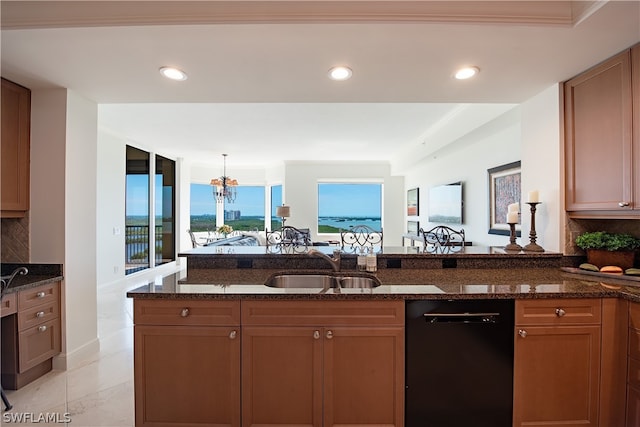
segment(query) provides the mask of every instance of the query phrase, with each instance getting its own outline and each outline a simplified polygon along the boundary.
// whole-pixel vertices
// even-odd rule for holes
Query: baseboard
[[[96,358],[100,351],[100,342],[98,338],[96,338],[70,353],[62,353],[53,358],[53,369],[62,370],[67,370],[79,367]]]

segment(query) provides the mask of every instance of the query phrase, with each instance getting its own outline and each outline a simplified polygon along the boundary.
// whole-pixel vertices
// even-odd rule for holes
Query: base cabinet
[[[243,332],[243,425],[247,427],[286,426],[403,426],[403,415],[402,384],[404,384],[402,354],[404,331],[402,327],[244,327]]]
[[[516,314],[514,364],[514,426],[598,426],[598,418],[600,373],[601,299],[563,299],[559,300],[516,300]]]
[[[134,300],[134,342],[135,410],[136,426],[170,426],[175,427],[192,426],[240,427],[240,347],[239,324],[240,302],[171,301],[161,300],[156,301]]]
[[[13,390],[18,389],[38,378],[52,369],[52,358],[61,352],[61,341],[62,337],[60,313],[60,283],[56,282],[19,291],[15,294],[6,295],[2,298],[3,304],[0,336],[2,384],[4,388]]]
[[[403,427],[404,421],[404,301],[243,301],[242,421],[244,427],[306,426],[323,427],[372,426]]]
[[[136,426],[160,427],[203,426],[255,427],[296,426],[332,427],[365,426],[404,427],[404,301],[230,301],[134,299],[134,362]]]

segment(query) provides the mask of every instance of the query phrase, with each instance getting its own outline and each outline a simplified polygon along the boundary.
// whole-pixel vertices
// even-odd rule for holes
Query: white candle
[[[533,190],[528,193],[528,202],[531,203],[535,203],[539,202],[539,194],[538,190]]]
[[[507,223],[510,224],[514,224],[518,223],[518,212],[508,212],[507,217]]]
[[[518,213],[519,211],[519,205],[518,203],[508,204],[508,212],[514,212]]]

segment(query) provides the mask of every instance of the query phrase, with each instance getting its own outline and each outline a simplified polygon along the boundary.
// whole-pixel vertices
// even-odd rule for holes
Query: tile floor
[[[126,291],[148,282],[149,276],[142,275],[136,278],[128,279],[118,283],[103,286],[98,289],[98,333],[100,340],[100,352],[77,367],[66,371],[53,371],[17,391],[6,390],[7,396],[13,406],[12,410],[2,413],[0,425],[13,426],[56,426],[67,425],[74,427],[106,426],[111,427],[134,427],[133,354],[133,305],[131,299],[126,298]],[[54,417],[48,423],[42,417]],[[16,417],[31,417],[31,419],[21,418]]]

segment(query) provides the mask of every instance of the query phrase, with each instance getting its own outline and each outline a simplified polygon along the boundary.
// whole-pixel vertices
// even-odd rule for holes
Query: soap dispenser
[[[377,257],[374,251],[373,247],[371,247],[366,257],[366,271],[369,272],[376,272],[377,270]]]
[[[367,267],[367,259],[364,246],[359,248],[359,253],[357,257],[357,270],[360,271],[366,271]]]

